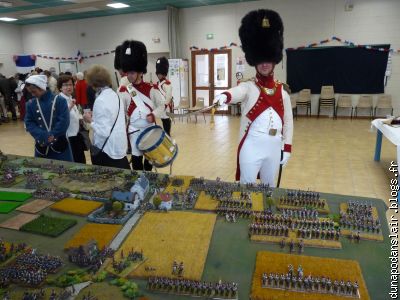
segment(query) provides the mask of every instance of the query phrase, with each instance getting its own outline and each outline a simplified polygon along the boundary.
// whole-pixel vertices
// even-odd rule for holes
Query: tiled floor
[[[376,133],[370,131],[370,120],[355,120],[343,119],[333,120],[329,118],[299,118],[295,124],[292,158],[283,172],[281,187],[288,188],[310,189],[323,192],[380,198],[388,204],[389,194],[389,183],[391,174],[388,170],[391,161],[396,159],[396,149],[387,139],[383,139],[381,162],[374,162],[373,157],[375,146]],[[172,127],[172,136],[177,141],[179,148],[179,153],[176,161],[173,166],[172,174],[194,175],[233,181],[236,167],[236,153],[238,137],[239,117],[217,116],[215,126],[210,126],[209,117],[206,124],[201,117],[197,123],[176,120]],[[30,135],[24,131],[23,123],[19,121],[0,126],[0,148],[2,152],[30,156],[33,152],[33,141]],[[160,172],[168,172],[170,169],[164,169]]]

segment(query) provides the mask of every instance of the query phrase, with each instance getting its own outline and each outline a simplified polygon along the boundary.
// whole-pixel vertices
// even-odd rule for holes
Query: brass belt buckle
[[[269,131],[269,135],[271,136],[275,136],[277,133],[277,129],[273,128],[272,127]]]

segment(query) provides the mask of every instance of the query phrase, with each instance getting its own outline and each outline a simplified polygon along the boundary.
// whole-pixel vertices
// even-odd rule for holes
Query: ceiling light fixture
[[[8,1],[0,1],[0,7],[4,7],[8,8],[12,7],[12,3]]]
[[[129,7],[129,5],[122,3],[111,3],[106,5],[109,7],[111,7],[117,9],[125,8]]]
[[[10,22],[15,21],[16,21],[19,19],[7,17],[0,17],[0,21]]]

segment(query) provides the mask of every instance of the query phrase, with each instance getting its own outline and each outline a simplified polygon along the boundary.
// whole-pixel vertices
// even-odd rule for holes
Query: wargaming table
[[[252,288],[253,274],[255,270],[257,253],[261,251],[289,254],[287,247],[282,250],[278,244],[250,242],[248,234],[248,228],[250,221],[246,219],[239,219],[234,223],[227,222],[224,217],[218,216],[213,229],[201,279],[203,281],[217,282],[221,280],[228,282],[237,282],[239,287],[238,299],[248,299]],[[292,256],[310,256],[353,260],[359,263],[370,297],[361,299],[386,299],[389,291],[389,262],[388,258],[390,247],[385,212],[387,208],[382,200],[330,194],[321,194],[321,197],[327,200],[331,214],[338,214],[341,203],[351,200],[366,201],[376,207],[382,226],[383,242],[363,240],[358,244],[347,238],[341,237],[342,249],[305,248],[303,253],[290,254]],[[24,242],[40,253],[61,256],[65,262],[62,272],[79,268],[68,261],[68,256],[64,249],[64,245],[88,222],[85,216],[75,216],[71,217],[77,221],[76,225],[68,229],[57,237],[51,237],[10,229],[0,228],[0,238],[13,243]],[[109,285],[106,281],[92,284],[88,289],[99,299],[126,299],[116,287]],[[143,278],[133,278],[147,299],[190,299],[190,296],[180,296],[151,292],[145,288],[147,281]],[[39,213],[55,217],[65,217],[66,214],[51,209],[51,207],[47,207]],[[21,213],[15,210],[9,213],[0,214],[0,224]],[[22,165],[23,157],[9,156],[7,161]],[[297,293],[298,297],[272,298],[275,299],[306,299],[306,293]],[[276,198],[285,191],[281,189],[274,189],[272,198]],[[175,235],[169,237],[172,243],[180,238],[181,232],[177,231]],[[24,188],[24,183],[21,181],[10,188],[14,189]],[[161,258],[166,254],[163,246],[159,245],[159,254]],[[198,254],[194,248],[190,253],[195,259]],[[321,297],[318,299],[338,299],[327,295]],[[77,166],[70,163],[63,163],[68,168]],[[26,289],[19,286],[12,291]],[[34,197],[23,203],[33,202]],[[211,214],[212,212],[200,211],[204,214]],[[75,299],[82,299],[82,294]],[[345,297],[342,299],[355,299]],[[25,158],[32,161],[32,158]]]

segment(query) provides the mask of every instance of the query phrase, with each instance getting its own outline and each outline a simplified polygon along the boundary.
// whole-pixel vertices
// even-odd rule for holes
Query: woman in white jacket
[[[92,152],[92,163],[98,165],[130,169],[129,163],[126,156],[127,146],[124,109],[122,101],[117,94],[111,88],[112,83],[110,74],[104,66],[98,65],[92,65],[87,72],[87,83],[95,89],[97,97],[94,104],[93,113],[87,112],[84,115],[84,120],[90,123],[94,132],[93,145],[102,151],[94,157]]]

